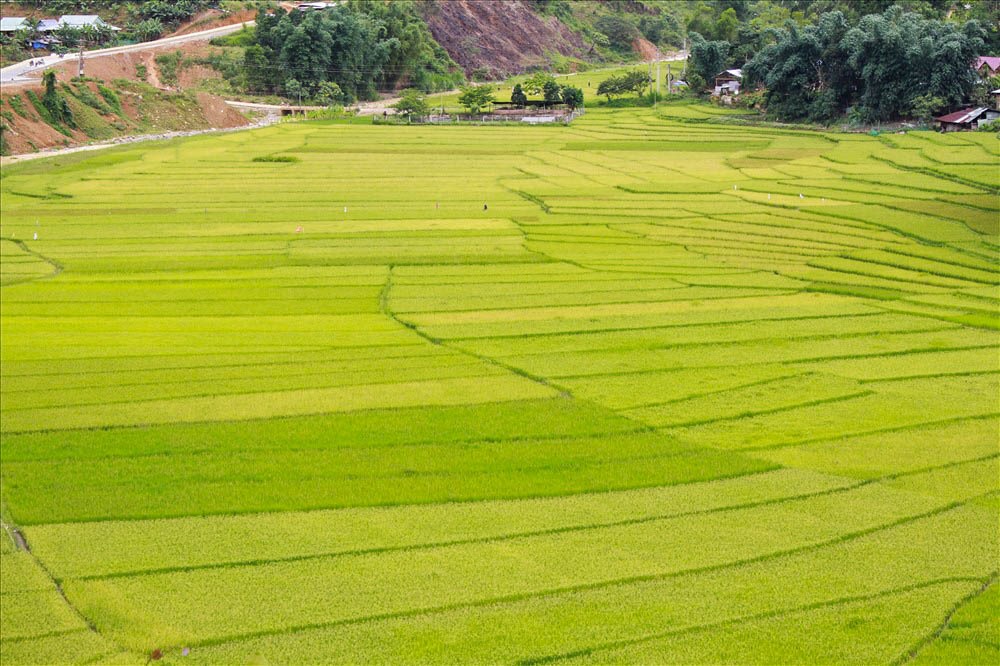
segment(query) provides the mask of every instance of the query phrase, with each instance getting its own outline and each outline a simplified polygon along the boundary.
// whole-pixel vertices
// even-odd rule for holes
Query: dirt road
[[[254,20],[244,23],[228,25],[193,33],[125,46],[120,46],[83,52],[84,71],[86,72],[86,62],[91,59],[132,52],[175,46],[190,42],[205,41],[239,31],[245,25],[254,25]],[[0,82],[4,87],[38,83],[40,72],[48,68],[68,61],[77,62],[77,55],[67,55],[63,57],[53,55],[25,61],[0,69]]]

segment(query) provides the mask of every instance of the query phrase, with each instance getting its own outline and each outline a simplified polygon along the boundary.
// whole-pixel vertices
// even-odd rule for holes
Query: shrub
[[[406,115],[424,116],[430,112],[430,106],[423,94],[419,90],[411,89],[403,91],[400,101],[391,106],[399,113]]]
[[[329,107],[345,101],[345,97],[339,85],[334,82],[328,81],[324,81],[319,86],[316,94],[315,99],[320,105]]]
[[[562,102],[571,109],[575,109],[584,105],[584,94],[581,88],[569,86],[564,86],[561,90],[561,96]]]
[[[156,56],[155,60],[160,72],[160,79],[167,84],[173,86],[177,85],[177,78],[179,71],[182,67],[183,53],[179,50],[173,53]]]
[[[223,36],[213,38],[210,42],[210,45],[228,47],[248,47],[255,44],[255,34],[254,29],[244,25],[240,31]]]
[[[459,103],[466,107],[473,114],[477,113],[483,108],[494,102],[494,87],[488,84],[477,86],[474,85],[462,87],[462,92],[458,98]]]
[[[65,92],[71,94],[83,103],[103,114],[109,115],[114,112],[109,106],[84,83],[77,82],[74,89],[70,89],[68,86],[64,86]]]
[[[116,112],[120,115],[122,112],[121,102],[116,92],[107,87],[102,84],[98,83],[97,86],[99,94],[103,97],[107,104]]]
[[[296,163],[301,161],[299,157],[288,155],[268,155],[266,156],[260,156],[252,158],[252,162],[271,163]]]
[[[14,95],[9,98],[8,102],[14,112],[24,118],[28,118],[28,114],[21,97],[17,95]]]
[[[511,101],[516,107],[523,108],[527,103],[527,97],[520,83],[517,83],[513,88],[511,96]]]

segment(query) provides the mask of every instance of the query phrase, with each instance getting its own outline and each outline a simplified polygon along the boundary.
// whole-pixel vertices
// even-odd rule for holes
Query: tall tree
[[[511,96],[511,102],[516,106],[522,108],[527,105],[527,97],[523,90],[522,85],[519,83],[514,85]]]
[[[495,101],[494,96],[494,86],[487,84],[482,85],[478,85],[462,86],[462,91],[458,98],[459,103],[466,107],[471,113],[475,114]]]
[[[727,63],[727,59],[731,45],[725,40],[706,41],[698,32],[691,35],[692,40],[690,50],[689,67],[698,78],[705,84],[710,84],[714,79],[725,67]]]

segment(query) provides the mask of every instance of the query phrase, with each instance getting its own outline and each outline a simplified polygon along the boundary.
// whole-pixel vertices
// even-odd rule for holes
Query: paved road
[[[174,46],[190,42],[205,41],[239,31],[245,25],[254,25],[252,20],[245,23],[239,23],[183,35],[125,46],[120,46],[84,52],[84,66],[86,71],[86,61],[93,58],[115,55],[122,53]],[[76,54],[67,54],[63,59],[56,55],[33,59],[36,65],[29,65],[31,59],[0,69],[0,83],[7,85],[37,82],[38,78],[25,75],[38,72],[60,63],[68,61],[74,62],[78,59]]]

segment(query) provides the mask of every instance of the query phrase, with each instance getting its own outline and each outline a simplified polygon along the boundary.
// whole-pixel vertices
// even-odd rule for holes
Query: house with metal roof
[[[1000,75],[1000,56],[978,56],[973,67],[982,77],[991,77]]]
[[[713,95],[717,96],[728,95],[737,95],[739,94],[743,76],[742,69],[727,69],[716,76],[714,82]]]
[[[934,118],[940,129],[945,132],[976,130],[980,125],[1000,118],[1000,111],[986,107],[976,107],[963,109],[955,112]]]
[[[62,15],[58,21],[59,27],[86,28],[84,27],[99,28],[107,28],[118,32],[120,29],[103,21],[98,15]]]
[[[27,19],[24,17],[4,17],[0,19],[0,33],[12,33],[22,29]]]

